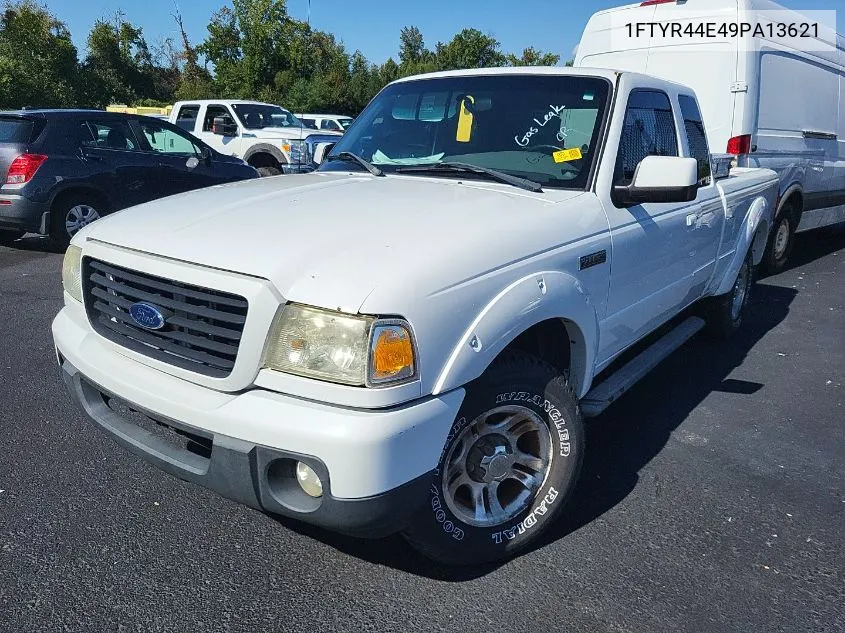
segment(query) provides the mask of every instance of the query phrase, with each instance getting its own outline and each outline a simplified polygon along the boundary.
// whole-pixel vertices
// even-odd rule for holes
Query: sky
[[[422,2],[407,0],[311,0],[310,19],[315,28],[335,34],[351,52],[358,49],[373,63],[382,63],[389,57],[397,57],[400,30],[404,26],[416,25],[422,32],[427,46],[431,48],[439,41],[448,41],[462,28],[473,27],[500,40],[503,51],[519,53],[528,46],[559,54],[562,62],[571,58],[588,18],[596,11],[626,4],[625,0],[429,0]],[[56,16],[67,24],[82,58],[85,53],[85,40],[92,25],[98,18],[111,17],[120,9],[127,20],[141,27],[151,47],[168,36],[179,42],[179,34],[171,15],[178,4],[191,42],[196,44],[205,39],[210,15],[227,1],[220,0],[42,0]],[[845,33],[845,4],[840,0],[780,0],[783,5],[796,10],[827,10],[842,9],[837,16],[839,33]],[[294,17],[305,20],[308,12],[308,0],[288,0],[288,10]]]

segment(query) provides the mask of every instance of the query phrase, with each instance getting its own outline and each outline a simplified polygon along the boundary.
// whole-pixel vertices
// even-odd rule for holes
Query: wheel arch
[[[244,155],[244,159],[247,163],[256,168],[261,167],[280,167],[288,162],[283,153],[280,149],[269,144],[264,143],[260,143],[252,146]]]
[[[714,294],[718,296],[729,292],[732,288],[742,265],[750,249],[752,253],[752,260],[755,266],[760,264],[765,251],[770,229],[768,208],[769,204],[764,197],[759,196],[752,202],[739,233],[738,241],[734,255],[721,280]]]
[[[97,188],[89,185],[79,184],[71,184],[54,191],[49,202],[49,208],[52,213],[57,204],[63,203],[66,199],[79,195],[85,195],[92,196],[104,205],[105,210],[113,210],[114,208],[109,196]]]
[[[542,358],[566,374],[577,396],[581,397],[590,389],[598,336],[598,319],[589,295],[577,279],[569,274],[557,271],[544,271],[525,276],[504,289],[484,307],[453,348],[434,385],[433,394],[439,394],[464,385],[479,377],[506,350],[517,349],[537,355],[538,346]]]
[[[788,186],[780,196],[774,217],[776,220],[787,206],[791,206],[797,222],[800,222],[801,215],[804,207],[804,192],[801,183],[795,182]]]

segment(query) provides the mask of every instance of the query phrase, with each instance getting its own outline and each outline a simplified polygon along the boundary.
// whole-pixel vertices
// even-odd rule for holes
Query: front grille
[[[94,330],[106,338],[126,348],[178,367],[216,378],[223,378],[230,374],[234,366],[247,314],[248,302],[243,297],[162,278],[86,258],[83,265],[83,281],[86,312]],[[130,307],[139,302],[155,305],[165,316],[165,325],[162,329],[150,330],[139,326],[130,314]]]

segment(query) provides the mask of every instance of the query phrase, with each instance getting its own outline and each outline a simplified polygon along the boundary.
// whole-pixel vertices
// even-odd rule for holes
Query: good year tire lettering
[[[561,457],[569,457],[571,450],[571,446],[569,432],[566,426],[566,422],[560,410],[551,403],[548,399],[542,398],[538,395],[525,392],[509,392],[498,394],[496,400],[496,404],[508,402],[530,402],[543,409],[549,416],[550,420],[554,423],[559,439],[559,453]]]
[[[432,485],[431,491],[432,495],[431,500],[431,507],[436,521],[439,523],[446,534],[450,534],[455,540],[462,541],[465,535],[463,530],[455,525],[452,521],[446,519],[446,514],[442,507],[442,503],[439,496],[436,485]]]
[[[502,531],[492,533],[491,537],[496,544],[500,544],[506,541],[511,540],[517,536],[523,534],[529,529],[533,528],[537,523],[537,515],[542,516],[547,513],[551,504],[555,501],[559,493],[552,486],[549,491],[541,501],[529,514],[525,519],[513,527]]]

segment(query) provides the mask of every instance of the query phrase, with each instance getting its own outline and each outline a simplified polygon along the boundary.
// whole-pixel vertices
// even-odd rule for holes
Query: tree
[[[30,0],[25,0],[15,3],[6,3],[0,18],[0,108],[18,108],[26,106],[59,107],[77,102],[77,91],[80,80],[77,53],[66,26],[43,7]]]
[[[425,48],[423,36],[420,30],[415,26],[406,27],[401,28],[400,37],[400,45],[399,56],[400,64],[404,65],[411,64],[416,64],[424,60],[422,59],[428,52]]]
[[[435,46],[436,64],[440,70],[495,67],[504,65],[506,61],[505,57],[499,50],[500,43],[493,37],[486,35],[475,29],[465,29],[460,32],[447,44],[439,43]]]
[[[513,54],[506,55],[506,63],[511,66],[554,66],[558,64],[560,60],[560,56],[552,53],[545,53],[532,47],[528,47],[523,50],[522,54],[519,58]]]

